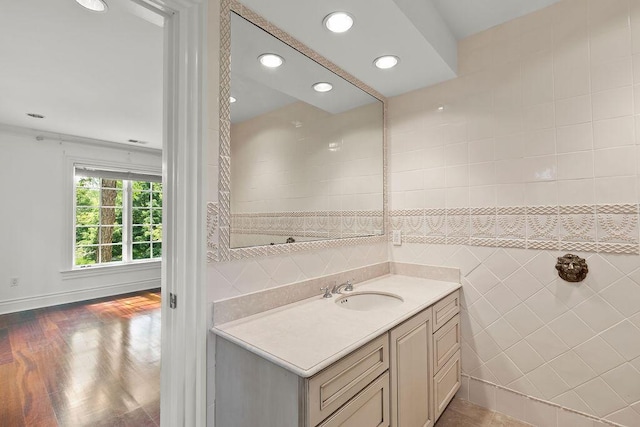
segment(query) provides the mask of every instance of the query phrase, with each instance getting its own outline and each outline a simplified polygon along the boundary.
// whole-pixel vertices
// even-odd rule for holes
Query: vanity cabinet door
[[[431,398],[433,377],[432,356],[432,311],[430,307],[390,331],[391,414],[392,420],[391,427],[429,427],[434,425],[433,403]]]
[[[363,390],[318,427],[389,427],[389,374],[386,372]]]
[[[455,394],[459,389],[461,385],[461,376],[460,351],[457,351],[445,365],[436,375],[434,378],[434,395],[436,416],[436,420],[440,417]]]

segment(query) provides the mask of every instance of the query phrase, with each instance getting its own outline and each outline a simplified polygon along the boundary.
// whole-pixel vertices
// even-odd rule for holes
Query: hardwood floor
[[[160,355],[161,347],[160,292],[141,292],[132,294],[5,315],[0,315],[0,426],[14,427],[25,426],[134,426],[138,427],[158,426],[160,421]]]

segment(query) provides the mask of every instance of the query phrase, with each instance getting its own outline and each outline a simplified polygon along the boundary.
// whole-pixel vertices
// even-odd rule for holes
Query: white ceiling
[[[128,0],[107,0],[109,8],[107,13],[95,13],[82,8],[73,0],[1,0],[0,16],[0,123],[58,133],[74,135],[124,144],[130,139],[148,141],[147,147],[162,148],[162,124],[163,28],[139,17],[145,10]],[[38,113],[44,115],[44,119],[29,118],[25,113]]]
[[[148,147],[160,148],[162,137],[162,30],[145,11],[130,0],[107,0],[110,9],[104,14],[87,12],[72,0],[3,0],[0,17],[0,123],[121,143],[135,139],[149,142]],[[386,96],[392,96],[453,78],[456,74],[457,40],[556,2],[552,0],[241,0],[244,4]],[[355,26],[345,34],[331,34],[321,25],[325,15],[336,10],[346,10],[355,16]],[[392,70],[378,70],[372,64],[375,57],[393,53],[401,58],[400,64]],[[47,118],[38,120],[25,116],[30,112],[43,114]]]

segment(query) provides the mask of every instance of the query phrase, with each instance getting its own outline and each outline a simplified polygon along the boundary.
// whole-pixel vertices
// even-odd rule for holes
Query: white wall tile
[[[555,181],[557,178],[557,173],[556,156],[539,156],[535,157],[528,157],[523,160],[523,173],[525,182],[546,181]]]
[[[633,90],[631,86],[619,88],[608,90],[592,94],[593,112],[593,120],[599,120],[627,116],[633,115]]]
[[[525,419],[525,412],[528,401],[526,397],[520,395],[503,389],[496,389],[496,411],[507,415],[513,418],[521,420]]]
[[[555,116],[556,126],[563,126],[584,123],[591,121],[592,117],[591,106],[591,97],[588,95],[584,95],[555,101]]]
[[[591,28],[590,46],[591,50],[591,63],[601,63],[625,57],[631,55],[631,35],[629,25],[616,28],[608,28],[604,29],[596,27]],[[590,4],[598,3],[592,1]]]
[[[469,161],[468,150],[468,143],[464,142],[462,143],[452,144],[445,146],[445,163],[447,166],[458,165],[467,165]]]
[[[463,165],[455,166],[449,166],[445,168],[445,183],[447,188],[454,187],[469,186],[469,168],[467,164]]]
[[[593,150],[593,129],[591,123],[584,123],[581,124],[557,127],[556,132],[556,141],[557,153],[568,153],[578,151]]]
[[[559,180],[566,180],[592,178],[594,175],[594,155],[592,151],[582,151],[580,152],[576,152],[558,155],[557,158],[557,176]]]
[[[469,385],[469,401],[473,403],[487,408],[492,410],[496,410],[496,396],[495,387],[475,380],[471,379]]]
[[[637,190],[637,180],[635,176],[631,177],[604,177],[595,179],[595,202],[598,204],[623,203],[636,203],[638,199]]]
[[[529,400],[525,410],[525,421],[533,425],[540,427],[557,427],[557,413],[556,415],[557,408],[534,400]]]
[[[627,363],[620,366],[602,375],[602,377],[607,384],[628,404],[633,404],[640,401],[640,387],[637,386],[640,384],[640,373],[632,365]]]
[[[592,91],[595,92],[632,85],[633,80],[632,75],[632,61],[630,56],[626,56],[609,61],[601,62],[596,64],[592,64],[591,69],[591,83]]]
[[[484,186],[474,186],[470,187],[469,192],[469,205],[473,207],[492,207],[496,206],[497,202],[497,190],[495,185],[486,185]],[[473,180],[469,181],[473,184]]]
[[[571,348],[572,348],[585,342],[593,336],[594,332],[571,311],[570,311],[558,317],[549,323],[549,328]]]
[[[587,95],[590,91],[590,72],[589,49],[587,38],[579,38],[580,29],[577,29],[569,35],[575,39],[565,43],[557,43],[554,49],[554,94],[556,99],[565,99],[583,95]],[[586,35],[586,26],[583,33]],[[578,40],[574,38],[578,35]]]
[[[549,400],[569,390],[571,387],[563,381],[561,377],[557,375],[553,369],[547,364],[535,369],[527,374],[526,377],[542,394],[545,398]]]
[[[469,158],[470,163],[494,161],[495,142],[496,141],[492,138],[477,140],[468,142]]]
[[[575,352],[570,351],[552,360],[549,364],[558,375],[572,388],[574,388],[596,377],[597,375]]]
[[[618,366],[624,362],[624,359],[608,344],[601,338],[597,336],[575,348],[575,351],[594,371],[600,375],[609,370]]]
[[[635,144],[634,129],[634,120],[632,116],[627,116],[613,119],[594,121],[593,126],[594,148],[611,148]]]
[[[518,367],[525,374],[543,365],[546,361],[524,340],[522,340],[505,351],[505,353]]]
[[[596,177],[610,177],[636,175],[636,170],[635,147],[631,146],[623,147],[596,150],[594,152],[594,173]]]
[[[595,204],[595,181],[592,177],[586,179],[564,180],[558,182],[558,197],[562,204],[570,205]]]
[[[556,153],[556,146],[555,129],[543,129],[545,130],[534,131],[525,133],[524,138],[524,156],[533,156],[552,155]]]
[[[640,330],[633,325],[628,321],[624,321],[605,331],[602,335],[603,339],[628,361],[632,360],[640,356]]]
[[[596,378],[580,386],[575,389],[577,394],[581,397],[598,416],[602,417],[615,411],[622,409],[627,404],[600,378]]]

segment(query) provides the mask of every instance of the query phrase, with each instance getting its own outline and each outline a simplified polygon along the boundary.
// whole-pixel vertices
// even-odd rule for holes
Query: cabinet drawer
[[[366,388],[318,427],[387,427],[389,424],[389,374],[387,372]]]
[[[436,303],[433,307],[433,330],[436,331],[442,327],[445,323],[457,314],[460,310],[460,294],[458,290],[456,291]]]
[[[460,323],[460,316],[456,315],[450,320],[433,335],[434,372],[438,372],[446,363],[453,354],[460,349],[461,344]]]
[[[389,368],[388,334],[384,334],[309,379],[308,384],[308,404],[310,425],[315,426],[357,394],[381,374]]]
[[[435,375],[433,382],[434,397],[436,417],[437,420],[460,387],[461,381],[460,350],[453,356],[452,356],[442,369]]]

